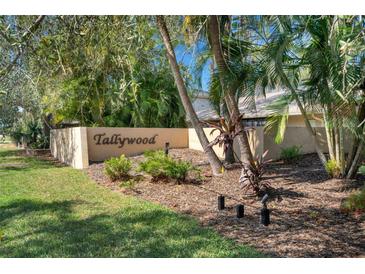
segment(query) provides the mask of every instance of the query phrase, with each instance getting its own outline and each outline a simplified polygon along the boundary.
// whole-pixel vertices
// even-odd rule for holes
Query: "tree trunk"
[[[225,61],[221,45],[219,24],[218,23],[218,16],[209,16],[209,31],[210,39],[209,39],[212,50],[213,56],[219,72],[219,76],[222,89],[224,93],[224,99],[228,109],[231,121],[235,121],[239,120],[240,113],[239,111],[238,104],[235,98],[235,90],[232,89],[230,84],[225,80],[225,76],[230,73],[229,69]],[[238,130],[242,131],[242,133],[238,135],[238,142],[240,149],[240,153],[241,161],[245,164],[253,163],[253,158],[251,149],[249,143],[247,134],[241,121],[237,125]]]
[[[364,143],[363,140],[361,140],[356,152],[355,156],[352,162],[348,172],[347,171],[346,177],[347,179],[351,179],[355,176],[359,166],[360,157],[362,153]]]
[[[346,177],[352,164],[354,158],[359,144],[359,142],[358,138],[355,137],[357,136],[353,136],[353,139],[350,148],[350,150],[346,158],[346,162],[345,173],[344,173]]]
[[[339,164],[341,172],[341,176],[345,176],[345,167],[346,169],[345,162],[345,156],[344,139],[344,129],[342,123],[342,121],[339,121],[340,125],[339,126],[339,142],[340,146],[339,153],[340,157],[339,160]]]
[[[337,163],[339,163],[340,155],[340,143],[339,130],[338,126],[339,126],[337,117],[335,117],[334,126],[334,133],[335,151],[335,158]]]
[[[229,143],[225,144],[227,147],[227,148],[225,152],[225,163],[229,164],[233,164],[235,161],[234,153],[233,148],[233,142],[227,142]]]
[[[363,140],[360,139],[355,136],[354,137],[351,148],[346,160],[346,178],[351,178],[356,174],[358,167],[358,163],[359,163],[361,159],[360,160],[361,153],[363,149],[363,144],[364,146]],[[365,117],[365,103],[361,104],[357,113],[357,118],[360,124],[364,121]],[[360,126],[364,135],[364,125]]]
[[[335,156],[333,142],[333,134],[332,127],[330,127],[329,120],[330,112],[329,114],[328,108],[326,108],[323,110],[324,124],[326,132],[327,143],[329,152],[330,159],[335,159]]]
[[[222,164],[221,162],[215,153],[212,147],[209,146],[209,142],[199,121],[191,102],[183,79],[181,75],[180,71],[173,48],[170,38],[168,30],[163,16],[156,16],[157,22],[158,27],[165,46],[166,47],[167,55],[179,94],[185,111],[189,117],[192,124],[196,132],[200,142],[207,156],[212,169],[213,175],[218,175],[222,173]]]

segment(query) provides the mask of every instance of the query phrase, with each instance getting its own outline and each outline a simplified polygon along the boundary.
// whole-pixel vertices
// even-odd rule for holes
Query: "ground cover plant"
[[[165,207],[138,199],[119,194],[98,185],[87,177],[83,172],[36,158],[23,156],[18,150],[0,149],[0,225],[2,233],[2,238],[0,242],[0,257],[254,257],[263,256],[252,248],[242,245],[236,245],[230,240],[220,237],[217,233],[210,229],[201,228],[196,221],[191,218],[177,214]]]
[[[345,211],[353,212],[364,213],[365,211],[365,185],[362,190],[356,193],[351,194],[347,199],[343,202],[342,207]]]
[[[288,163],[292,163],[296,161],[300,158],[301,152],[301,146],[300,146],[295,145],[290,147],[284,148],[281,149],[280,158],[281,159],[285,162]]]
[[[147,151],[144,153],[145,161],[141,162],[139,166],[138,170],[143,171],[152,176],[153,181],[156,181],[160,179],[175,179],[179,183],[185,182],[189,172],[195,172],[195,179],[199,180],[201,176],[200,175],[200,170],[196,167],[193,166],[190,162],[182,160],[176,160],[170,157],[160,150],[156,151]]]
[[[339,177],[341,172],[340,173],[340,168],[336,160],[332,159],[331,159],[327,161],[325,165],[325,168],[329,176],[333,178]]]
[[[132,167],[132,164],[130,160],[123,154],[118,157],[113,157],[108,160],[105,161],[105,172],[108,177],[112,180],[114,181],[120,179],[127,178]]]

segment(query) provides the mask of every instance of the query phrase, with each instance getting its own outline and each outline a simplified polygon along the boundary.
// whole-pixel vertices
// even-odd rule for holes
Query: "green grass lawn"
[[[99,186],[80,171],[67,167],[57,167],[50,163],[33,158],[20,156],[16,150],[0,149],[0,257],[257,257],[264,256],[250,247],[237,245],[231,241],[220,236],[212,230],[200,227],[194,219],[180,215],[164,207],[131,197],[121,195]]]

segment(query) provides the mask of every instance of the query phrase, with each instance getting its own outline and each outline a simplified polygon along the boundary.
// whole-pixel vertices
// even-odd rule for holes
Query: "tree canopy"
[[[2,69],[6,70],[14,62],[14,68],[8,72],[1,82],[1,89],[5,92],[2,101],[16,112],[20,108],[25,112],[29,112],[38,118],[51,116],[50,122],[54,127],[64,121],[79,121],[81,125],[88,126],[170,127],[185,127],[185,116],[163,51],[160,46],[160,39],[151,18],[140,16],[58,16],[46,17],[40,26],[22,46],[22,55],[16,58],[17,50],[11,42],[20,43],[22,30],[33,24],[33,18],[18,16],[2,17],[2,32],[1,50],[6,57]],[[12,124],[5,116],[14,117],[7,107],[3,107],[2,124]],[[11,40],[4,37],[11,37]]]

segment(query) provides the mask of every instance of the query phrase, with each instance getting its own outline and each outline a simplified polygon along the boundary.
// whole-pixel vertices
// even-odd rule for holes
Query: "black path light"
[[[224,210],[225,208],[225,197],[223,195],[219,195],[218,198],[218,210]]]
[[[261,201],[262,205],[263,203],[263,208],[261,210],[261,219],[260,217],[261,224],[265,225],[263,226],[268,226],[270,223],[270,210],[267,208],[267,204],[266,204],[269,197],[268,194],[265,194]]]
[[[243,218],[244,216],[244,205],[240,204],[239,203],[236,207],[236,214],[237,218]]]
[[[165,155],[168,155],[169,153],[169,148],[170,144],[171,143],[167,142],[165,144]]]

